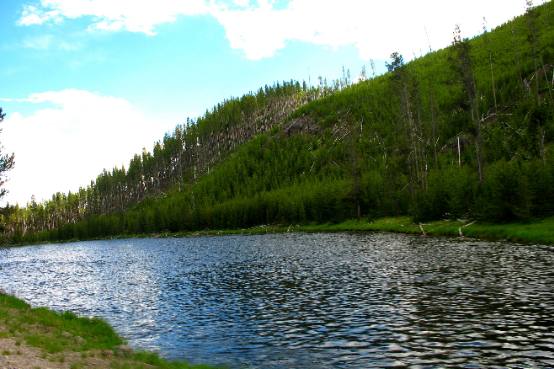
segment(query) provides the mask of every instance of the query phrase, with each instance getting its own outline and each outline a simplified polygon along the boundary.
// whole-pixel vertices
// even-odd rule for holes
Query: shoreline
[[[34,308],[22,300],[8,294],[0,288],[0,367],[27,368],[49,368],[70,369],[93,368],[128,369],[142,368],[179,369],[216,369],[208,365],[195,365],[184,362],[167,361],[155,353],[136,351],[130,348],[108,323],[101,319],[79,317],[69,312],[58,312],[45,308]],[[281,225],[261,226],[245,229],[218,230],[140,235],[124,235],[105,239],[192,237],[206,237],[232,235],[274,234],[300,232],[311,233],[334,232],[357,232],[362,233],[387,232],[419,235],[423,237],[453,237],[464,239],[504,240],[527,244],[554,245],[554,217],[522,223],[494,224],[483,224],[473,221],[460,220],[452,221],[445,220],[417,224],[407,217],[382,218],[371,222],[365,220],[351,220],[335,224],[293,225],[285,226]]]
[[[216,369],[217,367],[206,365],[196,365],[185,362],[169,361],[162,358],[157,353],[137,351],[130,348],[108,323],[101,319],[80,317],[70,312],[58,312],[42,307],[34,308],[24,301],[11,295],[0,289],[0,367],[28,369],[35,368],[79,369],[88,368],[133,369]]]
[[[525,222],[503,223],[483,223],[471,220],[443,220],[420,223],[414,223],[410,217],[387,217],[370,221],[352,219],[337,223],[297,225],[262,225],[249,228],[231,229],[170,232],[159,232],[143,234],[125,234],[98,238],[61,240],[57,241],[0,245],[0,247],[17,247],[48,244],[59,244],[76,242],[108,240],[160,238],[179,238],[242,235],[279,234],[284,233],[334,233],[338,232],[371,233],[379,232],[409,234],[417,234],[422,236],[441,237],[451,237],[465,239],[475,239],[491,241],[505,241],[526,244],[535,244],[554,245],[554,217],[535,219]]]

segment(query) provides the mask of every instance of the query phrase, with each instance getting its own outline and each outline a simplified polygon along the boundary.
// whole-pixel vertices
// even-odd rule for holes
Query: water
[[[257,368],[554,368],[554,248],[545,246],[522,246],[513,244],[426,238],[404,235],[295,234],[178,239],[119,240],[0,249],[0,287],[32,303],[60,310],[70,310],[84,316],[103,316],[135,347],[157,351],[167,358]]]

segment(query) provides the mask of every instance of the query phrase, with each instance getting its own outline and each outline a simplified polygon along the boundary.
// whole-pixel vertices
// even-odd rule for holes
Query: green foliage
[[[118,168],[102,173],[91,186],[74,194],[56,194],[45,204],[30,203],[26,209],[14,208],[4,209],[2,216],[9,242],[33,242],[106,237],[119,235],[238,228],[267,224],[337,223],[359,215],[370,218],[409,215],[417,221],[452,218],[475,219],[502,222],[554,215],[554,147],[554,92],[551,81],[554,67],[544,62],[554,58],[554,3],[546,3],[490,32],[470,40],[463,40],[458,34],[452,47],[431,53],[406,64],[400,54],[393,52],[388,74],[351,85],[346,78],[332,90],[324,83],[318,88],[308,88],[292,81],[221,103],[196,121],[190,121],[156,144],[153,150],[134,157],[127,170]]]
[[[548,161],[541,161],[537,160],[526,163],[524,169],[527,174],[527,184],[530,194],[531,206],[530,211],[534,216],[545,217],[554,213],[554,156],[550,156]]]
[[[531,195],[527,176],[525,175],[524,170],[519,162],[508,162],[501,160],[494,163],[488,168],[486,179],[481,189],[478,200],[478,212],[479,218],[486,219],[493,221],[504,222],[519,219],[526,219],[530,217],[531,199]]]
[[[416,194],[411,211],[416,221],[424,221],[449,218],[466,218],[471,214],[478,186],[478,179],[476,174],[468,167],[459,168],[455,167],[450,167],[440,170],[432,170],[428,177],[427,188],[421,190]]]

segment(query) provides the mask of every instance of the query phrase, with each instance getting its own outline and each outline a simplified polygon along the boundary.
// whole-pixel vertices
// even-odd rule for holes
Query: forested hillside
[[[172,134],[166,134],[161,141],[156,142],[152,150],[134,155],[127,168],[114,168],[110,171],[105,170],[85,188],[80,188],[78,192],[58,193],[54,194],[51,199],[39,204],[33,199],[23,208],[8,206],[2,210],[1,217],[5,235],[17,236],[47,230],[54,230],[66,224],[73,224],[95,215],[104,215],[122,211],[150,197],[164,196],[167,191],[181,191],[186,183],[194,183],[237,147],[254,136],[268,131],[301,105],[332,92],[327,88],[311,88],[294,81],[289,81],[261,88],[255,93],[250,93],[238,99],[231,99],[219,104],[196,120],[188,118],[186,123],[178,125]]]
[[[401,55],[393,53],[385,75],[340,89],[309,88],[298,83],[289,83],[261,90],[218,106],[199,120],[178,128],[154,146],[153,152],[136,155],[127,169],[119,168],[103,173],[87,188],[76,193],[58,194],[43,204],[32,202],[25,208],[8,208],[3,211],[4,237],[10,242],[91,238],[122,234],[243,227],[272,223],[289,224],[339,221],[349,218],[394,215],[411,215],[418,221],[447,218],[472,218],[500,222],[554,215],[554,5],[547,3],[496,29],[471,40],[462,39],[460,29],[455,30],[452,46],[405,64]]]

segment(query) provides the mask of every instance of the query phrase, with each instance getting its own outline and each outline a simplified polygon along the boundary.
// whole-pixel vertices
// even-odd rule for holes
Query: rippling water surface
[[[122,240],[0,249],[0,287],[32,303],[60,310],[70,310],[82,315],[104,317],[135,347],[156,350],[166,357],[217,364],[226,363],[233,367],[270,368],[554,368],[554,248],[545,246],[524,246],[501,243],[424,238],[402,235],[294,234],[215,238]]]

